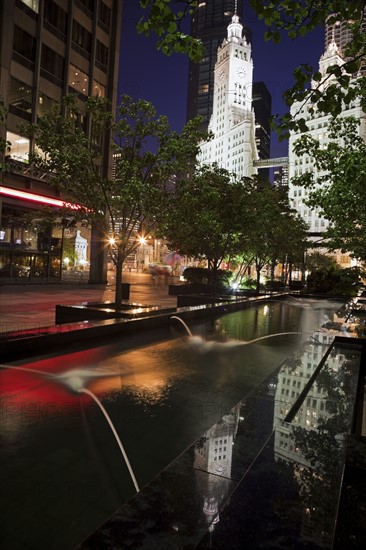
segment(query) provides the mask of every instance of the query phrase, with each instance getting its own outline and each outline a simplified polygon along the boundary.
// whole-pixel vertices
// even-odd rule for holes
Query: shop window
[[[15,53],[19,54],[23,58],[28,60],[34,63],[35,59],[36,43],[36,39],[32,36],[16,25],[14,26],[13,49]],[[21,61],[21,59],[18,60]]]
[[[41,67],[46,74],[42,74],[47,78],[47,75],[52,75],[61,81],[63,80],[64,70],[64,58],[44,44],[43,43],[42,48]]]
[[[69,65],[68,78],[68,85],[80,93],[84,95],[88,95],[89,79],[88,75],[73,65]]]
[[[12,77],[10,79],[10,84],[8,96],[9,110],[14,113],[25,118],[31,114],[32,108],[32,87]]]
[[[25,163],[29,163],[29,150],[30,144],[29,139],[17,134],[11,132],[7,132],[6,140],[11,144],[7,149],[7,154],[11,159]]]

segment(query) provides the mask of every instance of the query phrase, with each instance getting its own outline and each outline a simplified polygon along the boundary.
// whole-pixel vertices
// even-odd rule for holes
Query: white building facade
[[[292,178],[299,176],[307,172],[313,172],[316,181],[318,175],[324,175],[324,173],[317,173],[312,157],[308,155],[297,157],[294,151],[294,143],[303,135],[298,132],[292,132],[289,141],[289,200],[290,204],[307,224],[309,229],[309,240],[315,242],[321,242],[323,234],[329,226],[329,221],[320,215],[319,209],[309,208],[306,203],[309,193],[307,189],[291,184]],[[319,141],[323,149],[329,143],[328,132],[328,125],[330,121],[330,116],[317,111],[316,106],[309,102],[296,102],[291,109],[292,116],[296,118],[304,118],[309,129],[307,134]],[[334,77],[328,77],[327,68],[332,65],[341,65],[345,62],[341,55],[341,50],[333,39],[328,45],[319,62],[319,69],[325,82],[319,86],[324,88],[334,82]],[[353,117],[360,122],[359,133],[366,141],[366,131],[365,116],[360,105],[360,101],[356,99],[338,116],[343,117]],[[341,257],[337,254],[337,263],[346,264],[351,262],[346,254]],[[312,87],[318,87],[320,82],[312,82]]]
[[[243,27],[239,21],[239,17],[235,14],[228,28],[227,38],[219,48],[217,54],[217,60],[215,66],[213,112],[208,129],[215,135],[213,139],[201,145],[200,163],[211,164],[216,163],[221,167],[235,173],[240,177],[249,177],[256,173],[256,169],[253,165],[254,161],[259,159],[255,138],[255,119],[252,107],[253,65],[250,45],[243,36]]]

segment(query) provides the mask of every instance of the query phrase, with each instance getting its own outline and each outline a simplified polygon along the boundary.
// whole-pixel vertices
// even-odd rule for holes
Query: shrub
[[[184,271],[184,277],[189,284],[202,284],[207,285],[213,283],[212,277],[213,273],[206,268],[192,267],[187,267]],[[220,270],[220,268],[217,272],[217,286],[228,286],[230,282],[232,276],[232,272],[227,270]]]
[[[267,281],[264,286],[266,290],[280,290],[285,288],[285,284],[281,281],[277,280],[272,280],[274,281]]]
[[[304,287],[305,286],[303,282],[302,281],[294,280],[296,281],[291,281],[289,285],[291,291],[292,290],[302,290]]]
[[[328,269],[320,269],[310,274],[307,279],[308,291],[316,293],[328,293],[348,295],[356,294],[356,286],[359,282],[363,272],[357,267],[342,269],[338,267],[332,267]]]

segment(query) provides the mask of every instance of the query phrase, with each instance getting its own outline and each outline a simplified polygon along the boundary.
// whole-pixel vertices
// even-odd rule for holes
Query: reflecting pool
[[[339,308],[340,304],[291,298],[287,301],[272,301],[237,312],[220,315],[199,323],[187,323],[194,338],[188,338],[184,325],[174,318],[169,329],[156,329],[124,335],[122,339],[95,343],[94,347],[85,348],[73,346],[69,349],[12,363],[0,371],[2,394],[2,495],[3,542],[5,548],[72,549],[136,492],[134,486],[113,434],[100,410],[90,396],[76,392],[85,387],[100,400],[111,419],[126,451],[138,483],[142,487],[219,420],[230,413],[232,407],[256,388],[266,379],[314,333]]]

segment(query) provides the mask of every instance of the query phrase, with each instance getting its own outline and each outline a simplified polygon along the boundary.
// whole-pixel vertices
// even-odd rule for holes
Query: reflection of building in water
[[[301,496],[304,504],[302,526],[302,535],[309,540],[326,545],[331,541],[332,533],[330,524],[332,516],[325,517],[316,505],[309,507],[308,501],[316,503],[318,498],[322,500],[329,498],[329,507],[336,506],[337,498],[332,495],[332,469],[325,471],[319,449],[314,453],[309,453],[309,449],[313,448],[315,440],[320,447],[324,438],[326,449],[325,454],[336,456],[342,440],[345,436],[341,434],[336,436],[328,429],[327,424],[335,413],[335,402],[337,397],[345,395],[340,385],[344,375],[342,368],[346,356],[341,353],[331,353],[316,380],[311,386],[302,404],[291,423],[282,422],[314,373],[334,338],[334,332],[320,329],[314,333],[305,344],[299,354],[292,360],[287,361],[280,369],[275,396],[274,427],[275,431],[274,444],[274,456],[276,461],[280,461],[292,467],[294,477],[298,483]],[[330,458],[330,464],[334,466],[337,461]]]
[[[84,265],[87,261],[87,251],[88,243],[87,239],[83,238],[80,233],[81,233],[80,230],[77,230],[75,240],[75,252],[77,259],[76,261],[76,265]]]
[[[202,496],[203,500],[203,511],[208,521],[212,526],[218,522],[218,512],[220,504],[226,496],[230,485],[231,469],[233,446],[238,426],[240,407],[240,402],[216,424],[207,431],[195,449],[194,467],[197,471],[196,476],[196,481],[199,492]],[[215,476],[203,476],[201,471],[215,474]]]

